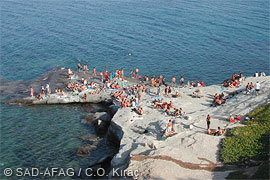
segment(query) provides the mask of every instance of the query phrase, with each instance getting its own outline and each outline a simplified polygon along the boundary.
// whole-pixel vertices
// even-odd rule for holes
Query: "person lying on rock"
[[[142,115],[144,114],[144,109],[143,111],[142,107],[137,108],[136,106],[134,109],[131,109],[137,113],[137,114]]]
[[[192,97],[195,97],[200,98],[205,96],[203,95],[202,94],[202,90],[198,89],[192,93]]]
[[[209,129],[211,128],[207,129],[207,134],[215,136],[214,135],[218,132],[214,129]]]
[[[224,134],[225,132],[226,134],[226,130],[224,129],[220,129],[222,128],[218,127],[218,130],[212,129],[208,128],[210,129],[207,129],[207,134],[215,136],[220,136]]]

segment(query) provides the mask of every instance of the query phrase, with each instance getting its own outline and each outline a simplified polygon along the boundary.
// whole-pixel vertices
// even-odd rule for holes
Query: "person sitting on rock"
[[[80,94],[79,93],[79,92],[77,88],[74,88],[73,90],[73,94],[76,95]]]
[[[175,108],[175,107],[172,102],[171,100],[170,103],[167,105],[171,108]]]
[[[162,109],[161,104],[157,103],[159,102],[154,102],[153,108],[154,106],[154,108],[159,110]]]
[[[223,131],[219,126],[218,129],[218,130],[215,135],[221,136],[222,135],[225,133],[226,133],[226,132],[225,128]]]
[[[42,99],[42,94],[40,92],[37,97],[39,101],[40,100]]]
[[[179,109],[180,113],[180,116],[184,116],[186,114],[182,109],[182,108]]]
[[[230,115],[229,120],[232,124],[233,123],[235,122],[235,119],[233,115]]]
[[[170,113],[170,107],[168,106],[165,111],[166,114],[169,115],[170,115],[171,111]]]
[[[61,96],[65,96],[65,94],[63,90],[61,90]]]
[[[70,79],[72,80],[77,78],[76,77],[76,76],[74,72],[73,73]]]
[[[181,99],[182,96],[180,92],[176,91],[176,97],[180,97]]]
[[[168,136],[169,136],[174,133],[173,124],[172,120],[170,119],[167,125],[165,133],[167,137]]]
[[[214,104],[217,105],[221,105],[222,103],[222,101],[218,98],[220,97],[214,99]]]
[[[180,110],[175,108],[174,107],[175,112],[171,115],[174,116],[179,116],[180,114]]]
[[[171,95],[172,91],[170,87],[168,89],[168,97],[172,97],[172,93]]]

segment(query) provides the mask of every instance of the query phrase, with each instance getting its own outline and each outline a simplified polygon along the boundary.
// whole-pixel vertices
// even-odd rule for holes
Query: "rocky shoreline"
[[[81,123],[94,125],[96,131],[101,133],[106,141],[110,142],[119,147],[119,152],[113,157],[105,157],[90,165],[91,167],[102,164],[105,161],[110,161],[110,168],[109,178],[113,178],[113,170],[117,169],[120,171],[127,170],[138,171],[139,175],[133,178],[143,179],[148,178],[153,179],[157,178],[166,179],[188,178],[203,179],[224,179],[232,170],[232,168],[225,168],[221,170],[222,165],[219,159],[219,150],[221,141],[223,136],[217,137],[206,134],[206,124],[205,119],[207,114],[211,114],[213,118],[211,126],[215,128],[219,126],[223,128],[231,128],[237,126],[241,126],[241,123],[229,123],[227,119],[230,114],[237,114],[244,118],[246,114],[260,105],[266,103],[270,103],[270,76],[257,78],[253,77],[247,78],[242,84],[240,88],[222,89],[220,85],[214,85],[206,87],[201,87],[203,98],[192,98],[192,93],[198,88],[188,87],[184,88],[176,87],[172,90],[179,89],[182,94],[182,98],[174,98],[162,96],[167,102],[172,100],[175,105],[182,108],[186,112],[186,116],[175,118],[175,122],[174,126],[176,133],[172,137],[161,136],[160,131],[165,128],[168,121],[171,117],[167,116],[164,112],[153,109],[152,102],[155,95],[156,89],[149,86],[149,93],[143,93],[141,105],[145,109],[145,114],[141,116],[137,114],[129,108],[124,108],[118,109],[118,106],[111,105],[109,109],[110,114],[104,113],[95,114],[97,116],[83,119]],[[97,95],[89,95],[85,101],[82,95],[74,96],[68,95],[64,97],[53,96],[41,101],[29,97],[10,100],[5,103],[12,104],[30,105],[41,104],[91,103],[99,103],[112,104],[111,90],[107,90]],[[211,107],[212,97],[215,93],[223,93],[226,95],[237,92],[227,103],[217,107]],[[263,87],[258,97],[253,94],[247,95],[244,94],[245,86],[250,81],[254,82],[259,81]],[[78,154],[83,155],[87,155],[94,146],[89,145],[78,150]],[[56,74],[62,76],[66,70],[61,68],[56,70]],[[1,92],[9,92],[5,88],[1,87]],[[56,75],[50,72],[48,77]],[[133,85],[134,83],[127,82],[128,85]],[[36,80],[37,86],[41,83]],[[95,82],[100,83],[96,78]],[[87,139],[86,136],[81,138]]]

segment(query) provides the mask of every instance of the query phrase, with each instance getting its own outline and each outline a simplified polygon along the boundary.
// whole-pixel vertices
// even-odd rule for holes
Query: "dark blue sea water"
[[[105,65],[109,65],[109,69],[125,68],[127,73],[137,66],[142,74],[162,74],[167,78],[184,76],[188,80],[204,80],[207,84],[220,83],[234,72],[242,71],[245,75],[251,75],[256,71],[264,71],[269,75],[269,0],[144,0],[26,0],[1,0],[1,52],[1,66],[0,77],[12,80],[26,79],[33,79],[56,66],[76,68],[77,59],[89,60],[89,68],[97,67],[98,71],[104,70]],[[89,160],[74,156],[74,152],[83,143],[75,137],[89,133],[93,134],[92,130],[81,124],[79,119],[83,112],[76,106],[42,106],[24,107],[12,106],[1,104],[1,162],[3,167],[35,166],[42,167],[53,166],[78,167],[84,165]],[[130,52],[133,56],[125,56]]]
[[[179,77],[183,76],[191,80],[203,79],[208,84],[220,82],[231,75],[235,71],[241,71],[246,74],[250,75],[255,71],[264,71],[269,72],[269,0],[154,0],[55,0],[29,0],[25,1],[17,0],[1,0],[1,63],[2,67],[1,76],[10,79],[29,79],[34,78],[52,68],[56,66],[62,66],[76,68],[77,59],[89,60],[89,67],[96,66],[98,70],[103,70],[106,64],[112,69],[122,67],[128,70],[138,66],[143,74],[164,74],[169,80],[172,75]],[[133,56],[126,56],[130,51]]]

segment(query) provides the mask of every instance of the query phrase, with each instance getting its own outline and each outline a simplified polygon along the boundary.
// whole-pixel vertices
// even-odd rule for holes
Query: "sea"
[[[0,77],[9,80],[31,80],[56,67],[63,67],[76,69],[79,58],[83,65],[87,63],[90,69],[96,67],[98,71],[111,70],[124,68],[126,77],[130,75],[130,71],[139,68],[139,74],[152,76],[162,74],[169,82],[173,75],[179,80],[182,75],[186,80],[193,81],[202,80],[208,85],[221,83],[235,72],[241,71],[245,76],[252,76],[255,71],[270,73],[269,66],[269,0],[107,0],[1,0],[1,31],[0,35],[1,51],[1,66]],[[86,113],[80,105],[28,106],[24,107],[5,104],[1,103],[1,141],[0,166],[1,170],[7,167],[66,167],[79,167],[87,165],[91,158],[76,157],[76,149],[84,144],[78,137],[86,134],[95,135],[93,128],[84,125],[79,121]],[[0,101],[4,100],[9,97],[1,96]]]

